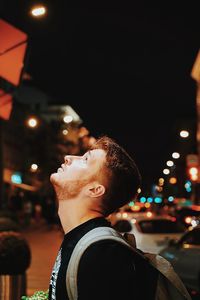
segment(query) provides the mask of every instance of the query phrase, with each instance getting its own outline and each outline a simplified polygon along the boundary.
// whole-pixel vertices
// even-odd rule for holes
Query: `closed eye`
[[[87,162],[88,158],[88,156],[84,156],[83,159],[83,160]]]
[[[86,153],[85,154],[82,158],[84,162],[87,162],[89,158],[91,155],[91,151],[89,151]]]

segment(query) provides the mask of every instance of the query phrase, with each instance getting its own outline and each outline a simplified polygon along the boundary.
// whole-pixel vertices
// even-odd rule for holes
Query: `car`
[[[134,234],[136,241],[136,247],[145,252],[156,253],[156,254],[160,251],[166,246],[167,246],[170,239],[178,239],[187,229],[186,227],[177,221],[174,217],[166,216],[159,216],[151,214],[150,216],[146,215],[135,217],[131,219],[124,219],[118,220],[112,225],[115,229],[122,233],[128,232]]]
[[[194,205],[193,205],[189,207],[179,207],[176,209],[175,210],[173,215],[181,222],[187,227],[194,226],[192,225],[196,223],[196,219],[197,220],[197,222],[200,217],[200,206]]]
[[[171,263],[174,268],[176,272],[182,280],[185,285],[192,295],[196,295],[200,298],[200,225],[197,226],[183,234],[181,238],[177,240],[171,240],[168,247],[166,247],[158,253],[165,258]]]
[[[150,216],[153,214],[149,209],[145,207],[143,203],[135,203],[135,205],[133,206],[125,205],[113,213],[109,215],[108,220],[112,223],[110,224],[114,224],[118,221],[122,219],[125,220],[130,220],[136,217],[141,216]]]

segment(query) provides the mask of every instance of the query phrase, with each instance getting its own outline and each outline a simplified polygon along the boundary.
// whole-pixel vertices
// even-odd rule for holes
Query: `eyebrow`
[[[92,155],[90,150],[86,152],[85,153],[82,157],[87,156],[91,158]]]

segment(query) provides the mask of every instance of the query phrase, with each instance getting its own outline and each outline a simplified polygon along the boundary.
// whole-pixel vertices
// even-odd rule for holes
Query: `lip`
[[[61,167],[59,168],[58,168],[57,172],[60,173],[58,172],[63,172],[64,171]]]

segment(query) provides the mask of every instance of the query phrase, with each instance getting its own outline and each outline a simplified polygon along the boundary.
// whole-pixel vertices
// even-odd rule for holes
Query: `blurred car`
[[[136,217],[143,216],[151,216],[152,214],[152,212],[147,209],[144,205],[143,203],[137,203],[133,206],[126,205],[122,207],[117,211],[111,214],[108,218],[112,225],[116,223],[119,220],[130,220]]]
[[[175,210],[173,215],[181,222],[186,226],[189,227],[189,226],[193,226],[193,223],[196,227],[195,221],[197,220],[197,224],[200,217],[200,206],[194,205],[193,205],[189,207],[179,207]]]
[[[182,237],[177,241],[172,240],[168,247],[164,248],[159,254],[168,260],[173,266],[175,270],[182,280],[185,285],[193,296],[196,292],[199,295],[200,300],[200,224],[191,230],[182,235]]]
[[[187,230],[185,226],[178,222],[174,217],[166,216],[144,215],[146,216],[141,216],[135,217],[129,220],[122,219],[117,221],[112,225],[115,229],[122,233],[129,232],[134,234],[136,241],[137,248],[138,248],[145,252],[157,253],[167,246],[170,239],[176,239],[180,238],[183,233]]]

